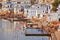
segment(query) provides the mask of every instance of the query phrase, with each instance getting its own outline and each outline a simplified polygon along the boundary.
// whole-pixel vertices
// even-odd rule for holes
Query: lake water
[[[0,40],[49,40],[49,37],[45,36],[44,37],[40,36],[25,36],[24,32],[25,33],[23,30],[23,24],[21,24],[18,22],[10,22],[6,20],[0,20]],[[19,26],[20,29],[18,29]],[[16,26],[17,26],[17,27],[16,28]]]

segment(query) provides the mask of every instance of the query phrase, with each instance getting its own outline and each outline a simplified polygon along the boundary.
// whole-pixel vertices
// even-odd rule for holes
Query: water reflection
[[[2,35],[0,37],[1,39],[0,40],[16,40],[16,37],[15,37],[17,35],[15,34],[15,23],[12,23],[6,20],[0,20],[0,34]],[[2,38],[1,37],[2,37]]]
[[[49,38],[47,37],[43,37],[43,38],[39,36],[38,37],[34,36],[33,37],[29,36],[28,37],[26,36],[25,35],[23,30],[23,26],[25,25],[18,23],[20,22],[11,22],[7,20],[0,20],[0,40],[49,40]],[[18,29],[19,26],[20,29]]]

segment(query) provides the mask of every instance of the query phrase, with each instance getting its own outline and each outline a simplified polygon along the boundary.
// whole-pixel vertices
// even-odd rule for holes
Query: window
[[[60,17],[59,20],[60,22]]]
[[[17,2],[17,4],[20,4],[22,2]]]

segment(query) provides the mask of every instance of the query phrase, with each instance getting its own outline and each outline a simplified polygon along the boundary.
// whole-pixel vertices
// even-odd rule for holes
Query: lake
[[[2,19],[1,21],[0,19],[0,40],[49,40],[49,37],[45,36],[25,36],[25,31],[23,31],[23,27],[24,25],[18,22],[11,22],[7,20]],[[36,31],[33,32],[38,33]],[[20,29],[18,29],[19,26]],[[16,28],[16,26],[17,26],[17,27]]]

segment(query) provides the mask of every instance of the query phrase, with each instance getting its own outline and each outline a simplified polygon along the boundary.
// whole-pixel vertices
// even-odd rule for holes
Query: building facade
[[[28,15],[28,18],[31,18],[33,16],[38,16],[38,14],[41,15],[42,14],[43,15],[45,13],[50,13],[50,7],[49,9],[50,6],[49,5],[41,4],[37,4],[33,5],[29,8],[28,9],[24,9],[24,13]]]

